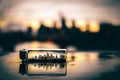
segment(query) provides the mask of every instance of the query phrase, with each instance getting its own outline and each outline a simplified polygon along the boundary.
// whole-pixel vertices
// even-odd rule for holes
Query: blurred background
[[[41,46],[31,46],[34,47],[40,47],[38,48],[49,46],[48,48],[53,48],[49,45],[55,44],[60,47],[57,48],[65,48],[73,50],[73,49],[84,50],[119,50],[120,44],[120,9],[120,1],[118,0],[0,0],[0,51],[15,51],[16,45],[28,42],[36,41],[42,43],[47,43],[47,45]],[[26,48],[28,47],[23,47]]]

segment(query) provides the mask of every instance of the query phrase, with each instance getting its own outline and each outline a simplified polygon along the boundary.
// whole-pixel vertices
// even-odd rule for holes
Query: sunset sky
[[[51,18],[56,20],[59,19],[59,12],[63,12],[64,15],[69,19],[74,18],[84,19],[108,21],[112,21],[118,23],[120,23],[120,5],[120,0],[1,0],[0,3],[0,16],[2,20],[2,18],[9,19],[14,19],[27,20],[31,19],[32,20],[39,20],[47,18]]]
[[[87,21],[92,21],[91,24],[92,25],[93,25],[90,29],[91,32],[97,32],[99,31],[99,27],[93,27],[99,24],[97,23],[104,22],[109,22],[115,24],[120,24],[120,0],[0,0],[0,21],[1,27],[5,27],[3,28],[7,29],[9,28],[3,26],[7,26],[8,22],[11,25],[13,25],[13,22],[16,22],[20,24],[16,24],[22,27],[13,27],[14,30],[17,30],[17,28],[24,29],[25,31],[25,26],[27,26],[30,24],[34,30],[37,30],[39,28],[40,24],[39,22],[42,21],[46,21],[44,22],[43,22],[46,26],[51,27],[53,26],[53,21],[57,21],[57,27],[59,28],[61,24],[60,23],[60,13],[61,13],[65,16],[68,28],[71,28],[72,25],[71,22],[72,19],[75,19],[77,27],[78,27],[82,26],[81,30],[84,32],[85,32],[87,28],[85,26]],[[24,26],[21,25],[24,24]]]

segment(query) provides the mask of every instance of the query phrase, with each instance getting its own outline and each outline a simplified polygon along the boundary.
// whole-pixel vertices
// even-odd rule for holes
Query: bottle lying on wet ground
[[[28,62],[32,63],[37,62],[44,62],[53,63],[57,63],[66,62],[66,49],[42,49],[36,48],[38,49],[34,48],[34,50],[32,47],[31,49],[28,49],[28,51],[24,50],[26,49],[20,50],[20,55],[19,53],[20,57],[20,60],[21,58],[22,62]]]

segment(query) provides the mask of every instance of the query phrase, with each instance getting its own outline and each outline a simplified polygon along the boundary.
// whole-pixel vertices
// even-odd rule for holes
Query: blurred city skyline
[[[89,22],[93,24],[92,25],[100,24],[102,22],[108,22],[114,24],[120,24],[120,14],[119,16],[120,10],[119,11],[120,5],[120,1],[118,0],[19,0],[10,0],[12,1],[6,0],[1,0],[0,3],[0,20],[1,28],[8,28],[6,27],[9,23],[10,25],[14,24],[18,25],[20,28],[21,29],[25,30],[26,29],[25,27],[31,26],[33,29],[34,30],[38,29],[38,25],[39,27],[41,23],[43,23],[47,26],[49,27],[53,27],[54,21],[57,22],[58,29],[61,24],[60,23],[60,14],[62,13],[64,16],[65,17],[68,28],[71,28],[72,24],[71,23],[72,20],[76,20],[74,21],[76,22],[78,27],[86,25],[88,21]],[[16,31],[15,27],[14,28]]]
[[[75,19],[77,20],[73,19],[69,20],[71,19],[66,19],[64,16],[65,15],[59,16],[61,17],[59,21],[57,21],[49,19],[44,20],[40,21],[36,21],[38,20],[24,23],[23,21],[23,23],[17,22],[12,22],[6,23],[1,21],[1,29],[4,31],[17,31],[21,30],[26,31],[30,26],[33,30],[33,33],[37,33],[35,32],[43,25],[48,28],[53,28],[62,29],[63,26],[61,25],[63,25],[62,20],[65,20],[65,24],[68,29],[72,29],[74,27],[78,29],[83,32],[86,32],[87,30],[94,33],[95,31],[95,33],[100,31],[100,23],[96,21],[85,20]],[[89,25],[89,29],[88,27]]]

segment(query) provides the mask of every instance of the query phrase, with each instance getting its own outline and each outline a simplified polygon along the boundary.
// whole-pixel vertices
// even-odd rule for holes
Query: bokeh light
[[[88,28],[90,32],[95,33],[100,31],[100,27],[98,23],[95,21],[91,21],[90,24],[89,28]]]
[[[68,20],[70,19],[66,20],[66,24],[67,28],[72,28],[73,24],[72,25],[72,20]]]
[[[31,22],[31,27],[35,30],[37,30],[40,26],[41,25],[39,21],[35,21]]]
[[[61,29],[62,25],[61,21],[57,21],[56,23],[56,27],[57,29]]]
[[[45,19],[43,22],[43,24],[47,27],[52,28],[54,25],[54,21],[51,19]]]
[[[79,31],[86,32],[87,30],[86,23],[87,22],[83,20],[79,20],[79,19],[75,21],[75,26],[81,30]]]

